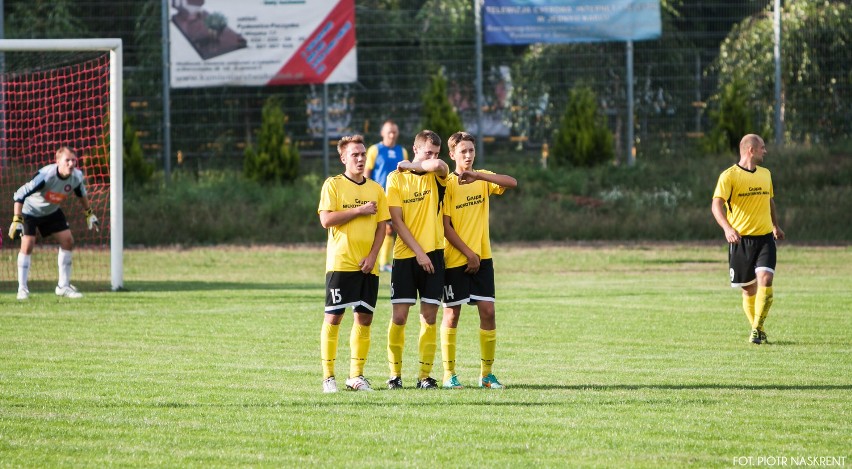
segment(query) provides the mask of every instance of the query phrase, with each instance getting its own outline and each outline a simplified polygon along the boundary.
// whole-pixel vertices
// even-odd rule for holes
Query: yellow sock
[[[388,342],[387,349],[390,374],[392,377],[401,376],[402,361],[405,336],[405,325],[397,325],[391,322],[388,331]]]
[[[441,328],[441,344],[444,372],[444,381],[446,381],[455,375],[456,351],[457,328],[451,328],[443,326]]]
[[[390,256],[392,252],[394,244],[394,237],[391,235],[385,237],[379,252],[378,259],[378,263],[380,267],[386,265],[390,263]]]
[[[437,329],[435,324],[430,325],[421,320],[419,340],[419,347],[420,369],[419,379],[423,379],[430,376],[432,370],[436,349],[437,335]]]
[[[324,376],[324,379],[334,376],[335,362],[337,354],[337,350],[339,329],[339,325],[333,325],[324,321],[321,330],[321,357]]]
[[[492,372],[492,366],[495,358],[496,348],[496,330],[484,330],[480,329],[479,333],[481,354],[481,376],[486,376]]]
[[[371,342],[370,333],[370,326],[366,326],[355,323],[352,328],[350,339],[351,358],[350,365],[350,377],[363,376],[363,371],[368,354]]]
[[[750,296],[743,293],[742,302],[742,306],[750,325],[754,323],[755,309],[755,295]]]
[[[772,287],[762,287],[758,286],[755,302],[755,315],[753,323],[753,329],[763,330],[763,325],[773,301],[773,291]]]

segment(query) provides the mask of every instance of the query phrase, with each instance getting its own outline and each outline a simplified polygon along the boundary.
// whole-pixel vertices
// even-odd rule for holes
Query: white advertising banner
[[[354,0],[184,0],[171,0],[170,31],[171,87],[186,88],[221,86],[267,86],[297,84],[348,83],[357,81],[357,67]]]

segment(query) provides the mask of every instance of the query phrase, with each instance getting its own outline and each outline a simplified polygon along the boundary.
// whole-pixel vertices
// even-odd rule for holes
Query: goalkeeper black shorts
[[[47,237],[55,233],[69,229],[69,225],[65,216],[61,209],[58,209],[54,212],[45,216],[39,217],[23,214],[24,221],[23,228],[24,235],[36,236],[36,229],[43,237]]]

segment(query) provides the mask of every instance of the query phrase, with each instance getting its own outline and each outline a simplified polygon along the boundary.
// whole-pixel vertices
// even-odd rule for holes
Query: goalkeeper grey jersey
[[[59,176],[57,164],[51,164],[40,169],[32,180],[20,187],[14,194],[14,201],[23,203],[22,214],[37,217],[46,216],[58,210],[60,204],[69,197],[73,191],[79,198],[86,195],[83,172],[74,167],[71,175],[64,179]]]

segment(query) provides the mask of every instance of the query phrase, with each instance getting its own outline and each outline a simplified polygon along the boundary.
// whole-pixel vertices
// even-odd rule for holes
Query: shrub
[[[262,122],[258,137],[257,147],[250,144],[245,148],[244,173],[248,179],[263,183],[271,183],[292,182],[298,177],[300,158],[298,150],[286,135],[285,130],[286,117],[277,101],[273,98],[268,98],[265,103],[262,112]]]
[[[423,128],[436,132],[442,138],[441,155],[448,155],[448,147],[446,142],[450,135],[464,129],[461,119],[449,100],[447,92],[447,82],[442,72],[438,71],[431,77],[429,86],[423,96]]]
[[[125,113],[123,127],[123,173],[125,185],[144,185],[150,182],[152,178],[154,170],[154,166],[145,160],[143,150],[138,137],[134,129],[130,118]]]
[[[723,152],[729,150],[738,155],[740,139],[745,135],[756,132],[754,111],[750,109],[746,85],[743,79],[736,79],[722,86],[717,96],[711,99],[711,108],[709,113],[713,126],[705,141],[706,150],[712,152]]]
[[[584,167],[589,167],[612,161],[614,157],[613,137],[606,125],[605,117],[598,107],[596,95],[589,86],[574,87],[570,92],[568,102],[559,127],[555,134],[551,153],[554,161],[559,165],[570,165]]]

